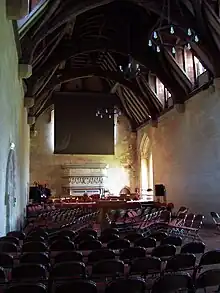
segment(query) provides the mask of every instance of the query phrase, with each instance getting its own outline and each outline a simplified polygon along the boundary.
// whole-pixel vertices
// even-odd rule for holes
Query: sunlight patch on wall
[[[107,171],[106,185],[106,189],[108,189],[111,194],[115,195],[119,195],[121,189],[126,186],[129,186],[130,182],[129,181],[129,176],[128,171],[127,171],[122,167],[110,167]]]

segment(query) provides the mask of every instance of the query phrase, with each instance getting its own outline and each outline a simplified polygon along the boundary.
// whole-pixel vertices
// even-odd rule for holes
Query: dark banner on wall
[[[55,129],[54,143],[55,147],[54,153],[59,154],[79,154],[102,155],[110,155],[114,154],[114,115],[103,115],[103,118],[97,117],[96,114],[99,109],[108,109],[113,111],[114,107],[114,100],[110,95],[106,97],[98,95],[81,95],[71,94],[65,95],[67,94],[57,94],[54,98],[55,121],[54,125]]]

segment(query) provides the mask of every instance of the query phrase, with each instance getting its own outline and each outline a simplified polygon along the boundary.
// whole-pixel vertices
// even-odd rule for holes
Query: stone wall
[[[153,157],[154,177],[154,183],[164,183],[167,189],[167,197],[169,202],[174,202],[177,207],[184,205],[189,206],[192,212],[203,213],[207,216],[207,220],[210,220],[209,213],[212,211],[220,212],[220,113],[220,91],[212,87],[197,94],[186,103],[186,113],[180,114],[174,109],[161,117],[158,128],[154,128],[147,126],[141,129],[138,133],[138,149],[143,135],[147,134],[149,138],[152,150]]]
[[[124,185],[129,185],[133,190],[135,187],[135,162],[136,134],[130,131],[130,126],[127,120],[124,116],[119,116],[117,123],[117,132],[115,154],[114,156],[90,156],[68,155],[61,155],[53,154],[53,118],[51,121],[51,112],[48,111],[39,117],[36,124],[36,136],[31,138],[30,159],[30,172],[31,182],[37,181],[49,184],[54,194],[58,196],[62,195],[62,179],[61,181],[62,171],[61,166],[65,164],[82,164],[80,165],[95,163],[102,163],[110,165],[107,171],[108,179],[106,183],[112,193],[117,194]]]
[[[0,212],[1,216],[0,225],[0,235],[4,235],[6,231],[6,227],[11,230],[19,228],[23,221],[25,214],[25,210],[29,179],[29,127],[26,122],[27,114],[23,104],[23,90],[21,85],[21,81],[18,77],[18,60],[12,24],[12,22],[7,20],[6,16],[5,1],[0,1],[0,17],[1,21],[0,30],[0,103],[0,132],[1,136],[0,145]]]

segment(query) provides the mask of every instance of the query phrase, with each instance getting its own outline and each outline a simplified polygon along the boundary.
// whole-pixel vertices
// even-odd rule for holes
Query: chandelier
[[[96,117],[98,117],[102,119],[104,118],[108,118],[110,119],[114,117],[120,116],[121,115],[121,111],[116,108],[114,109],[110,108],[107,108],[103,109],[98,109],[96,113]]]
[[[179,25],[172,23],[170,19],[170,0],[164,0],[163,7],[161,15],[157,24],[150,33],[148,42],[148,46],[153,48],[157,53],[161,53],[161,49],[166,48],[174,54],[176,53],[176,47],[185,47],[190,50],[192,43],[199,43],[199,38],[195,31],[191,27],[184,28]],[[178,42],[180,38],[184,40],[183,44],[179,45]],[[176,4],[178,5],[178,0],[176,0]],[[181,9],[180,7],[179,5],[179,9]]]
[[[125,65],[124,66],[120,65],[119,67],[120,71],[124,74],[125,79],[129,79],[128,80],[136,78],[140,73],[141,72],[139,63],[137,63],[129,54],[128,59],[128,63]]]

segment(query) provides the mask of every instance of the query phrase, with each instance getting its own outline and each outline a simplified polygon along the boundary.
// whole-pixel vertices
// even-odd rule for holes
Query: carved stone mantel
[[[70,164],[62,165],[61,167],[63,171],[63,177],[62,175],[63,183],[62,187],[64,195],[72,195],[76,194],[77,196],[81,194],[81,195],[85,192],[101,193],[104,189],[104,184],[106,176],[105,172],[107,165],[105,164],[93,164]]]
[[[67,179],[69,179],[69,184],[72,185],[103,185],[104,181],[104,177],[102,176],[71,176]]]

